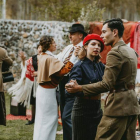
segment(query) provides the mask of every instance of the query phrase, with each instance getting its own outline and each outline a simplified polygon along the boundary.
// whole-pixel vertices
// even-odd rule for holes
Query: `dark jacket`
[[[36,71],[38,70],[37,59],[37,55],[33,55],[32,57],[32,61],[35,72]]]
[[[92,61],[87,58],[86,58],[82,61],[80,60],[75,64],[70,73],[69,82],[72,79],[77,81],[78,84],[83,85],[97,82],[102,80],[102,75],[103,77],[105,67],[103,63],[102,62],[98,62],[98,63],[94,61]],[[80,94],[81,93],[71,94],[70,94],[66,91],[67,96],[71,96],[71,97],[75,95],[79,96]]]

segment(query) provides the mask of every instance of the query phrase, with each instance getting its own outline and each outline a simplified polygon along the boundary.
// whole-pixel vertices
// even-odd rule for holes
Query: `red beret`
[[[83,46],[87,41],[92,40],[98,40],[101,44],[101,53],[103,51],[104,47],[104,43],[101,37],[97,34],[89,34],[84,38],[83,42]]]

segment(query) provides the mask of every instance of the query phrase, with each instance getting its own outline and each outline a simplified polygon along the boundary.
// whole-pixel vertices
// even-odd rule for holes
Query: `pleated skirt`
[[[95,138],[98,125],[99,124],[102,117],[101,102],[100,100],[90,100],[84,99],[77,97],[75,100],[72,112],[72,140],[94,140]]]
[[[44,88],[39,85],[37,89],[36,96],[36,113],[35,120],[34,131],[33,140],[55,140],[57,127],[58,121],[57,105],[56,96],[56,88],[52,89],[48,89]]]

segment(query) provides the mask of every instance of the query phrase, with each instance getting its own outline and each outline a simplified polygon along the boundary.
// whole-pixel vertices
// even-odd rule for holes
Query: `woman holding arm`
[[[104,71],[104,65],[99,61],[100,57],[100,52],[102,52],[104,48],[104,44],[102,39],[101,39],[99,35],[95,34],[89,34],[84,38],[83,43],[84,46],[79,54],[80,61],[77,62],[72,69],[70,73],[70,77],[69,81],[72,80],[76,80],[80,85],[85,84],[94,83],[102,80],[102,78]],[[72,134],[73,132],[72,140],[94,140],[96,135],[97,127],[100,121],[102,116],[101,103],[101,97],[100,95],[94,96],[89,96],[83,97],[77,96],[81,93],[77,93],[74,95],[78,97],[76,97],[72,111]],[[67,94],[71,94],[69,93],[67,92]]]
[[[69,62],[65,65],[60,61],[51,55],[51,53],[48,53],[48,51],[55,47],[57,47],[53,38],[49,36],[43,36],[40,40],[40,44],[42,47],[42,53],[38,58],[38,79],[37,81],[39,85],[38,86],[36,94],[36,113],[34,130],[34,134],[33,139],[36,140],[55,140],[57,127],[58,121],[57,105],[56,96],[56,88],[63,75],[64,75],[69,72],[73,66],[73,62],[76,59],[75,54],[77,50],[75,50],[74,56],[73,54]]]

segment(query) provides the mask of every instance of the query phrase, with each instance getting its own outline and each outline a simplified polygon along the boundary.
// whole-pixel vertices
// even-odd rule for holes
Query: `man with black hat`
[[[75,98],[74,96],[70,95],[66,95],[65,92],[65,85],[68,81],[69,77],[69,74],[68,74],[64,76],[59,86],[60,86],[60,107],[62,120],[63,128],[63,140],[72,140],[72,128],[71,117],[71,113],[73,105]],[[84,30],[84,26],[81,24],[73,24],[70,31],[68,32],[70,33],[69,36],[70,42],[73,44],[68,45],[63,51],[56,56],[57,58],[65,64],[68,62],[74,52],[75,48],[77,52],[78,52],[83,45],[83,41],[82,41],[87,34],[86,33]],[[75,64],[78,61],[77,56],[75,56]]]
[[[108,20],[103,23],[103,25],[101,37],[103,40],[105,45],[107,46],[111,45],[112,49],[110,51],[107,56],[107,60],[105,69],[102,81],[95,83],[84,85],[78,85],[76,81],[71,81],[72,83],[66,85],[66,90],[70,93],[80,92],[83,96],[97,95],[101,93],[109,91],[109,95],[106,99],[104,109],[104,113],[100,123],[98,126],[97,132],[95,140],[136,140],[136,136],[135,131],[136,127],[137,117],[140,113],[140,107],[136,96],[135,87],[135,82],[137,70],[137,55],[135,51],[131,48],[128,47],[124,42],[122,38],[124,30],[124,26],[122,20],[118,18],[114,19]]]

